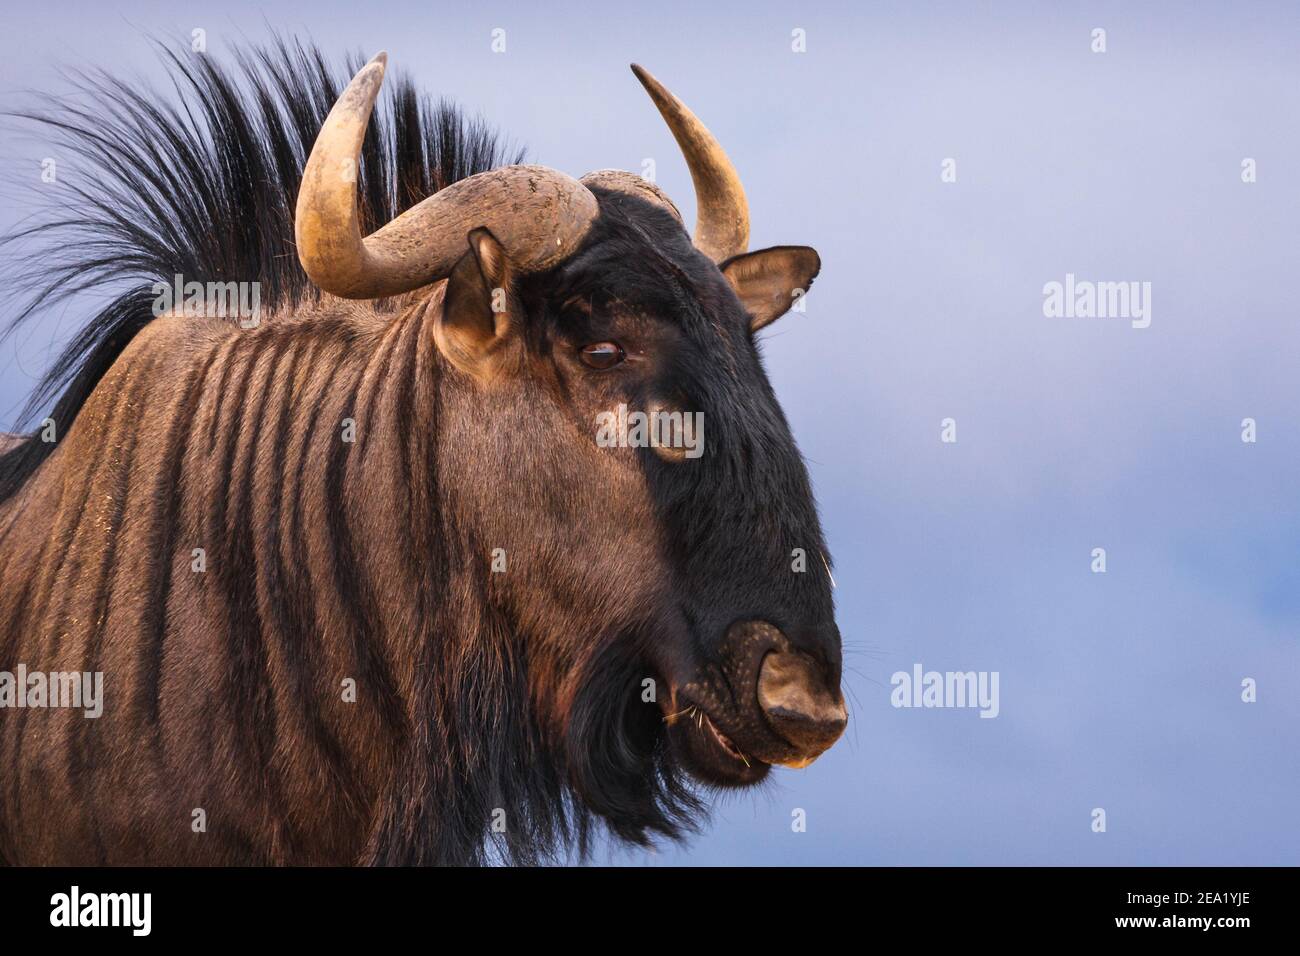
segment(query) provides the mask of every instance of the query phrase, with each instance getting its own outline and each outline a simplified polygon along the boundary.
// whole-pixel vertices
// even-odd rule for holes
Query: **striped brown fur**
[[[0,509],[0,619],[6,620],[4,657],[47,670],[105,671],[110,703],[97,721],[67,710],[14,710],[0,725],[6,776],[0,796],[0,820],[24,818],[23,801],[40,803],[39,825],[0,836],[5,859],[74,862],[88,845],[101,848],[101,861],[245,861],[248,846],[265,847],[266,862],[347,862],[360,854],[376,785],[393,771],[394,747],[414,718],[409,702],[422,627],[408,615],[418,583],[407,565],[366,544],[380,528],[388,542],[413,536],[401,463],[423,452],[398,398],[432,410],[432,370],[415,343],[428,334],[422,301],[393,319],[343,305],[246,331],[221,323],[197,328],[194,319],[159,319],[139,335],[105,377],[37,478]],[[215,825],[187,851],[176,836],[196,807],[208,808]],[[111,793],[135,793],[129,816],[113,819]],[[357,680],[358,706],[342,703],[341,680]],[[341,441],[342,421],[356,417],[358,442]],[[206,572],[190,570],[195,547],[206,550]],[[231,814],[246,822],[233,833],[216,822]],[[192,724],[205,728],[199,735],[175,732]]]

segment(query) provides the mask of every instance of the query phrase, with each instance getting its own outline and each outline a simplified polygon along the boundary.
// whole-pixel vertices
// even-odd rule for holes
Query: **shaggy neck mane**
[[[229,69],[213,55],[176,51],[177,44],[154,43],[175,88],[170,98],[102,73],[72,73],[73,93],[9,115],[34,124],[44,146],[59,146],[56,184],[33,187],[38,210],[31,220],[2,238],[7,335],[83,291],[110,299],[76,333],[36,385],[11,430],[20,431],[48,414],[63,435],[100,379],[138,332],[153,320],[154,282],[172,283],[178,273],[188,282],[258,282],[262,309],[269,314],[318,302],[319,294],[299,267],[293,241],[293,218],[301,172],[326,114],[363,60],[356,54],[333,66],[316,47],[277,37],[270,45],[237,52]],[[454,105],[418,93],[407,77],[391,76],[366,136],[356,177],[363,230],[371,231],[438,190],[474,174],[524,159],[483,122],[466,118]],[[0,456],[0,502],[12,496],[48,456],[54,444],[27,439]],[[370,307],[389,312],[392,304],[377,300]]]

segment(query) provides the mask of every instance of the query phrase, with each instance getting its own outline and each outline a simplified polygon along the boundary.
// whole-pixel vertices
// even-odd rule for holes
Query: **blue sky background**
[[[740,169],[752,203],[753,248],[788,242],[816,245],[825,265],[803,315],[788,316],[765,334],[768,366],[810,465],[835,561],[853,721],[845,740],[805,772],[777,769],[765,790],[726,797],[704,835],[685,846],[601,856],[628,863],[1093,864],[1300,864],[1300,507],[1300,402],[1296,283],[1300,201],[1300,9],[1292,4],[745,3],[563,4],[429,3],[165,3],[9,5],[0,42],[0,106],[30,103],[26,89],[61,90],[60,64],[161,77],[143,34],[205,30],[214,57],[279,30],[310,35],[329,52],[389,50],[391,64],[491,120],[541,162],[573,174],[656,159],[659,183],[691,215],[691,183],[674,144],[626,65],[644,63],[709,123]],[[890,674],[921,662],[927,669],[1000,671],[1001,716],[986,721],[971,710],[902,710],[889,706]],[[1042,286],[1070,272],[1084,279],[1152,282],[1152,326],[1139,331],[1121,319],[1045,319]],[[37,373],[80,316],[61,310],[0,347],[0,428],[9,422]],[[38,180],[42,143],[8,139],[0,148],[0,230],[19,219],[13,185]],[[1090,573],[1092,548],[1108,549],[1108,573]],[[1258,680],[1258,703],[1240,702],[1242,678]],[[1240,441],[1242,418],[1258,420],[1258,443]],[[1257,159],[1258,183],[1241,183],[1242,158]],[[939,442],[944,417],[957,420],[957,444]],[[1090,831],[1092,808],[1107,809],[1107,833]],[[1107,29],[1107,53],[1089,51],[1094,27]],[[940,162],[957,159],[958,182],[940,182]],[[490,31],[506,29],[507,53],[491,53]],[[792,29],[806,30],[807,53],[791,52]],[[807,832],[791,832],[792,809],[807,811]]]

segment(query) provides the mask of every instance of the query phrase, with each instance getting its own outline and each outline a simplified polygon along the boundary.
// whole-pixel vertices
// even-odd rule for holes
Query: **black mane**
[[[23,254],[5,276],[5,287],[27,293],[25,301],[4,303],[10,317],[5,336],[50,305],[84,290],[116,295],[84,324],[36,385],[14,428],[23,428],[56,397],[51,415],[60,439],[99,380],[138,331],[152,319],[153,283],[181,274],[187,281],[260,282],[261,309],[268,312],[319,296],[296,261],[292,220],[302,167],[330,106],[364,60],[355,54],[334,68],[314,45],[277,38],[269,45],[238,54],[229,70],[207,54],[178,53],[160,42],[156,45],[174,84],[177,103],[101,72],[74,74],[76,95],[10,114],[38,124],[61,150],[56,201],[37,218],[0,239],[0,246],[36,243],[36,251]],[[407,78],[390,75],[366,137],[357,176],[363,229],[372,230],[436,191],[476,173],[523,160],[523,150],[513,151],[482,121],[467,118],[453,105],[417,92]],[[30,436],[0,457],[0,501],[10,498],[56,446]]]

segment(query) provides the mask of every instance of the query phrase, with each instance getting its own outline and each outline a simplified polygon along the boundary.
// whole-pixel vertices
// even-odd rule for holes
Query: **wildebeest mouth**
[[[692,775],[705,782],[727,786],[742,786],[758,782],[767,774],[771,764],[756,757],[745,754],[717,724],[707,711],[698,705],[689,703],[683,698],[678,698],[678,709],[666,716],[670,744],[677,758]]]
[[[795,768],[806,767],[838,739],[847,724],[847,711],[837,685],[831,683],[825,669],[809,655],[794,648],[784,634],[767,622],[743,621],[728,629],[718,664],[707,669],[705,675],[672,690],[665,712],[670,746],[689,773],[706,782],[726,786],[743,786],[760,781],[774,763]]]

